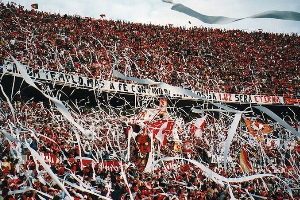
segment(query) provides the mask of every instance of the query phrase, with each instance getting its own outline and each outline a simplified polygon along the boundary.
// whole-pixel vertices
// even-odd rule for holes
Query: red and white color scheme
[[[42,69],[34,70],[27,66],[28,73],[32,79],[38,82],[42,82],[51,81],[59,85],[66,85],[83,88],[90,89],[100,89],[107,92],[116,92],[149,96],[154,96],[158,97],[164,95],[170,97],[186,99],[198,99],[185,95],[179,94],[175,91],[164,89],[159,88],[155,86],[144,85],[110,81],[106,80],[95,79],[77,75],[71,74],[66,74],[62,72],[51,71]],[[299,105],[300,99],[289,98],[285,98],[281,96],[263,95],[258,95],[223,93],[209,92],[195,91],[191,91],[200,97],[204,98],[210,101],[216,101],[229,103],[248,104],[293,104]],[[17,69],[11,62],[2,66],[0,66],[5,74],[9,74],[17,77],[21,77],[20,73]],[[160,102],[160,106],[163,112],[167,105],[166,99],[161,97]]]

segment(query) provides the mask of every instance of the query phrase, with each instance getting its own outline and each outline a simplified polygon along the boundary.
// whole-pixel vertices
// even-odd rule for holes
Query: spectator
[[[248,33],[240,30],[226,30],[202,28],[192,28],[186,29],[182,27],[147,25],[101,19],[83,18],[76,16],[71,16],[24,10],[23,6],[0,3],[1,14],[0,65],[12,55],[21,62],[33,68],[45,68],[51,70],[83,74],[104,79],[110,79],[112,68],[116,69],[130,76],[142,78],[149,78],[160,81],[197,90],[233,93],[278,95],[293,96],[298,95],[300,91],[299,77],[300,71],[300,52],[298,48],[300,40],[296,34],[280,34],[257,32]]]

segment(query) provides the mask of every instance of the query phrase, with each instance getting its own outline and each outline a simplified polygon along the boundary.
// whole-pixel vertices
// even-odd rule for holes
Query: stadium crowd
[[[1,127],[0,144],[0,180],[1,196],[5,199],[64,199],[66,194],[38,159],[34,151],[48,164],[58,180],[62,182],[70,195],[76,199],[98,199],[100,195],[114,199],[130,199],[130,195],[135,199],[230,199],[230,191],[226,183],[224,186],[209,177],[193,164],[183,161],[166,161],[156,164],[152,172],[143,172],[150,152],[150,140],[145,128],[147,123],[132,124],[132,116],[114,116],[101,109],[87,108],[82,108],[78,117],[73,113],[78,123],[90,130],[92,134],[82,134],[60,115],[56,109],[41,102],[14,102],[10,105],[6,102],[0,101],[0,121]],[[295,199],[299,198],[299,179],[300,143],[292,134],[275,122],[268,121],[272,128],[272,132],[263,136],[251,136],[244,123],[241,122],[231,146],[228,159],[229,163],[226,171],[221,157],[224,143],[232,119],[225,115],[214,117],[208,111],[204,125],[197,131],[191,128],[192,123],[184,120],[177,120],[173,133],[169,135],[165,145],[160,145],[159,141],[154,138],[155,160],[166,157],[179,157],[192,159],[200,162],[215,172],[225,177],[242,177],[247,175],[271,173],[277,176],[292,188],[293,194]],[[283,182],[273,177],[268,177],[240,183],[231,183],[231,188],[235,198],[242,199],[252,198],[257,199],[265,198],[278,200],[291,199]],[[248,171],[241,167],[240,152],[242,148],[247,149],[249,160],[252,166]],[[297,122],[290,116],[286,116],[285,120],[297,129]],[[176,113],[168,113],[164,115],[152,118],[152,121],[168,118]],[[127,154],[129,130],[132,130],[130,144],[130,158]],[[266,121],[262,116],[258,116],[256,120]],[[14,115],[11,114],[13,106]]]
[[[112,69],[116,69],[130,76],[142,78],[149,78],[179,86],[190,87],[198,90],[219,92],[253,94],[260,94],[294,96],[300,96],[300,37],[294,33],[289,35],[258,32],[249,33],[239,30],[231,30],[209,29],[201,27],[188,28],[168,26],[160,26],[149,24],[142,24],[102,19],[86,18],[42,12],[35,10],[25,10],[22,6],[12,3],[8,4],[0,3],[0,47],[0,64],[10,59],[10,54],[23,63],[34,68],[44,68],[57,71],[64,71],[70,73],[78,73],[110,80]]]
[[[0,200],[28,199],[68,199],[68,193],[75,199],[97,199],[101,198],[122,199],[194,199],[219,200],[228,199],[232,196],[238,199],[292,199],[288,191],[292,191],[294,199],[300,199],[300,140],[288,130],[260,113],[243,114],[228,153],[228,165],[224,166],[224,149],[230,127],[234,120],[234,115],[229,113],[204,111],[191,121],[192,115],[179,119],[177,111],[169,109],[163,112],[159,106],[152,108],[134,108],[133,112],[126,114],[126,108],[115,108],[108,104],[95,107],[67,107],[78,126],[64,117],[55,106],[45,102],[25,101],[21,99],[8,101],[0,100]],[[12,56],[21,62],[35,69],[42,68],[69,73],[83,74],[93,78],[112,79],[112,69],[116,69],[129,76],[154,79],[175,85],[208,91],[251,94],[272,94],[288,96],[300,96],[300,37],[294,34],[288,35],[258,32],[249,33],[238,30],[225,30],[194,27],[188,29],[181,27],[149,25],[126,22],[47,13],[34,10],[25,10],[22,6],[11,3],[5,4],[0,1],[0,66]],[[195,162],[199,162],[205,167],[226,178],[244,177],[249,175],[264,174],[272,174],[278,177],[267,177],[241,182],[222,183],[199,169]],[[282,117],[291,126],[300,132],[299,113]],[[179,159],[158,162],[148,167],[152,154],[155,161],[166,158],[182,158],[194,161],[194,163]],[[163,123],[168,123],[162,132]]]

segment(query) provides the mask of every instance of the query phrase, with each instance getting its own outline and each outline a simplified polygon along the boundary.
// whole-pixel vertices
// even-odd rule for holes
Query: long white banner
[[[58,85],[63,85],[91,90],[99,90],[107,92],[114,92],[134,94],[141,95],[153,96],[157,96],[157,97],[162,95],[167,96],[174,98],[191,99],[196,99],[189,96],[183,96],[171,90],[166,89],[162,89],[155,86],[144,85],[140,84],[132,84],[112,81],[90,78],[82,76],[75,74],[69,74],[61,72],[45,70],[46,69],[33,69],[26,66],[27,72],[32,79],[39,82],[52,82]],[[221,93],[210,92],[192,91],[194,93],[202,97],[212,101],[226,102],[230,103],[253,104],[284,104],[284,98],[280,96],[254,95],[239,94]],[[5,74],[7,74],[18,77],[21,77],[20,73],[18,69],[14,63],[7,63],[0,67],[1,71]]]
[[[226,24],[246,19],[251,18],[249,19],[261,18],[278,19],[283,20],[287,20],[300,21],[300,13],[298,12],[290,11],[286,11],[272,10],[259,13],[247,17],[239,18],[231,18],[223,16],[213,16],[205,15],[196,11],[191,8],[179,3],[178,4],[174,4],[171,9],[185,14],[192,17],[196,18],[201,21],[208,24]]]

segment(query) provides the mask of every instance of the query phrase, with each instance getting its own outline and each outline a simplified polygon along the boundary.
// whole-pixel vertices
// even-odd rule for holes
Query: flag
[[[164,131],[167,127],[168,126],[168,122],[165,122],[160,128],[158,132],[155,137],[158,141],[159,140],[161,145],[165,145],[166,143]]]
[[[159,101],[159,110],[160,108],[159,114],[161,115],[165,115],[167,112],[167,104],[168,106],[167,99],[165,98],[160,98]]]
[[[155,121],[145,122],[146,127],[147,125],[148,130],[152,132],[153,133],[153,137],[160,141],[162,145],[165,145],[167,141],[166,140],[166,136],[167,136],[171,135],[173,130],[174,124],[175,123],[174,120],[157,120]]]
[[[272,132],[273,131],[272,127],[268,124],[263,123],[258,121],[257,119],[245,118],[244,117],[245,124],[250,134],[254,137],[255,137],[259,139],[263,138],[262,137],[261,135],[268,134]]]
[[[244,172],[249,173],[251,170],[252,172],[252,166],[249,160],[248,155],[245,149],[243,147],[240,153],[240,164],[241,168]]]
[[[190,125],[190,133],[196,136],[197,137],[201,137],[201,134],[204,130],[206,126],[206,116],[207,118],[206,114],[204,117],[198,118]]]
[[[144,134],[139,134],[136,138],[137,143],[139,148],[140,153],[146,155],[144,154],[148,154],[151,150],[151,140],[147,134],[143,133]]]
[[[38,9],[38,4],[36,2],[35,4],[31,4],[31,8],[34,9]]]
[[[134,117],[129,118],[130,123],[133,124],[141,122],[149,121],[153,120],[157,115],[158,117],[159,110],[157,109],[148,109],[144,110],[140,112],[136,115],[132,116]]]
[[[255,14],[247,17],[239,18],[231,18],[223,16],[215,16],[205,15],[202,13],[200,13],[193,9],[182,4],[178,3],[174,4],[171,9],[185,14],[191,17],[193,17],[205,23],[210,24],[226,24],[246,19],[250,18],[254,19],[259,18],[263,18],[287,20],[300,21],[300,14],[299,12],[289,11],[283,11],[275,10],[267,11]]]

